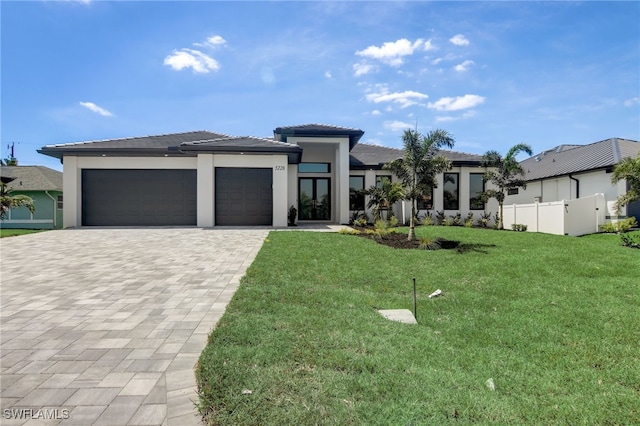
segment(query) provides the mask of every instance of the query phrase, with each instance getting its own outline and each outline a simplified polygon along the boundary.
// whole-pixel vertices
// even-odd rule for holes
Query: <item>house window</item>
[[[430,188],[429,190],[424,193],[421,197],[418,197],[416,207],[419,210],[431,210],[433,207],[433,188]]]
[[[365,199],[363,191],[364,189],[364,176],[349,176],[350,196],[350,210],[365,210]]]
[[[377,175],[376,178],[376,187],[378,188],[382,188],[384,183],[387,182],[391,183],[392,181],[391,176],[389,175]],[[387,202],[384,203],[380,205],[380,210],[387,210],[389,206]]]
[[[482,173],[470,173],[469,178],[469,204],[471,210],[485,210],[485,204],[482,199],[482,195],[485,189],[484,181]]]
[[[57,198],[57,209],[63,209],[63,195],[58,195]]]
[[[517,188],[511,188],[507,190],[507,194],[510,195],[517,195],[519,193],[519,189]]]
[[[444,179],[443,190],[444,206],[443,206],[445,210],[459,210],[459,173],[444,173]]]
[[[299,173],[330,173],[330,163],[300,163],[298,166]]]
[[[391,182],[391,176],[387,175],[377,175],[376,178],[376,187],[378,188],[382,188],[384,182]]]

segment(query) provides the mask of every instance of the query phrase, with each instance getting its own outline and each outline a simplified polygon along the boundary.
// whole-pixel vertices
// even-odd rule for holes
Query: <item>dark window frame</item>
[[[424,196],[420,197],[423,199],[418,199],[416,202],[416,209],[419,211],[425,211],[432,210],[433,208],[433,197],[434,189],[432,186],[430,189],[430,193],[428,196]]]
[[[484,201],[482,201],[481,197],[485,190],[485,186],[484,175],[483,173],[469,173],[469,210],[485,210],[486,205]],[[472,177],[479,177],[482,183],[482,188],[480,194],[477,194],[478,197],[480,197],[480,204],[476,204],[474,208],[474,194],[471,193],[472,187]]]
[[[331,163],[317,162],[301,162],[298,166],[298,173],[331,173]],[[325,166],[327,170],[302,170],[303,166],[315,167],[316,166]]]
[[[364,190],[365,186],[365,176],[361,175],[349,175],[349,195],[350,193],[349,202],[349,206],[350,210],[355,211],[365,211],[365,198],[364,193],[356,193],[356,191],[360,191]],[[354,188],[351,184],[351,179],[360,179],[362,182],[361,188],[353,190]]]
[[[57,201],[57,209],[63,209],[63,195],[58,195],[57,198],[56,203]]]
[[[460,173],[456,172],[451,173],[444,173],[443,178],[443,210],[460,210]],[[452,193],[447,188],[447,186],[453,184],[447,180],[447,177],[449,175],[453,176],[455,180],[455,196],[450,197],[450,204],[448,204],[447,195],[446,197],[447,192]],[[455,201],[455,204],[451,203],[451,200]]]

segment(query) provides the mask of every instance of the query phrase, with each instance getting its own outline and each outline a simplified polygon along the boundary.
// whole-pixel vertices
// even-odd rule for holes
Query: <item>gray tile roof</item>
[[[229,137],[229,135],[205,131],[194,131],[190,132],[147,136],[102,140],[85,141],[73,143],[49,145],[42,147],[38,152],[58,158],[60,158],[65,154],[95,154],[104,152],[107,153],[134,153],[139,152],[150,153],[166,153],[169,147],[174,147],[182,143],[187,142]]]
[[[359,143],[350,151],[350,166],[355,169],[360,168],[379,168],[385,163],[393,161],[403,156],[403,149],[391,148],[382,146]],[[443,150],[439,152],[447,158],[452,161],[454,166],[466,165],[479,166],[482,161],[482,156],[478,155],[446,150]]]
[[[350,141],[350,148],[354,147],[363,135],[364,131],[360,129],[340,126],[313,123],[293,126],[282,126],[274,129],[274,139],[285,142],[289,136],[348,136]]]
[[[277,141],[273,139],[246,136],[242,137],[228,137],[206,140],[190,142],[184,142],[176,149],[182,152],[237,152],[260,153],[276,153],[280,152],[288,154],[289,158],[289,163],[299,163],[302,155],[302,149],[298,145]]]
[[[608,168],[615,166],[623,157],[636,157],[640,151],[640,145],[638,141],[616,138],[612,138],[586,145],[561,145],[524,160],[520,163],[525,171],[525,179],[530,181],[588,171]]]
[[[15,191],[62,191],[63,183],[62,173],[44,166],[0,166],[0,174],[5,182],[6,177],[15,178],[7,184],[7,187]]]

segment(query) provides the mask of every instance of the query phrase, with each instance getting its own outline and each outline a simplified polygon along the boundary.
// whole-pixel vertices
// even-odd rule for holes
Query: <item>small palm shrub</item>
[[[491,212],[483,212],[477,220],[477,225],[483,228],[487,228],[489,224],[491,217]]]
[[[440,210],[442,211],[436,211],[435,214],[435,223],[438,225],[442,225],[444,222],[446,218],[444,211],[445,210]]]
[[[427,250],[437,250],[441,248],[441,246],[439,240],[425,237],[419,239],[420,243],[419,248]]]

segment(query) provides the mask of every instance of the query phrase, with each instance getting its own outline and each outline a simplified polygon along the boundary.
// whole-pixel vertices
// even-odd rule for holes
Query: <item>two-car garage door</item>
[[[197,170],[169,169],[82,169],[82,225],[87,226],[195,226],[197,221]]]
[[[82,169],[82,226],[195,226],[197,222],[197,171],[178,169]],[[271,168],[215,168],[215,225],[227,226],[271,225],[273,215],[272,172]]]

